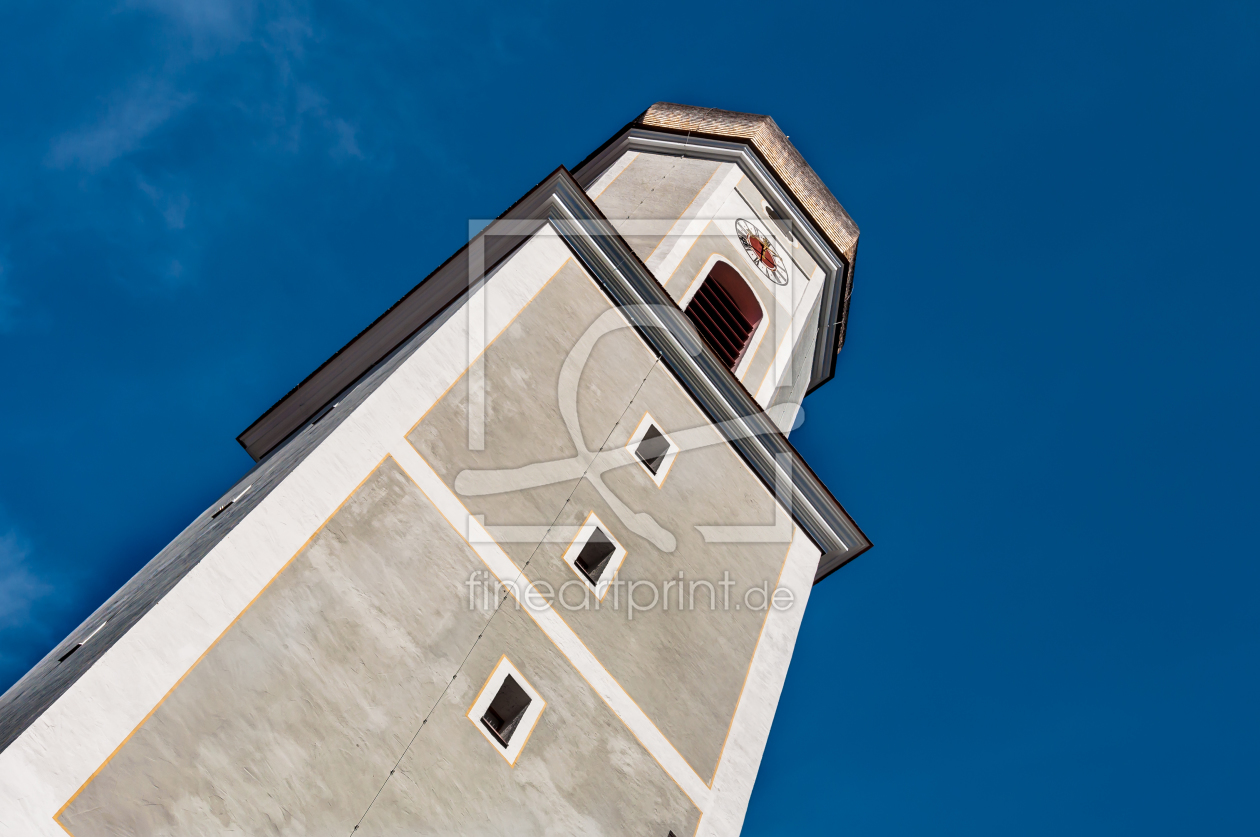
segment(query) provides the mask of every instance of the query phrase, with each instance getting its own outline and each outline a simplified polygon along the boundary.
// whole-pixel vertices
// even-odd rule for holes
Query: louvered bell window
[[[725,365],[734,371],[742,357],[761,318],[761,309],[752,290],[732,267],[723,262],[717,262],[689,303],[685,311],[705,341]]]

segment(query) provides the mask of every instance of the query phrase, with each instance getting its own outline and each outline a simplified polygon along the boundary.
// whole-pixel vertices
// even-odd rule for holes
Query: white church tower
[[[126,835],[736,835],[740,830],[811,587],[871,544],[787,440],[805,394],[829,380],[844,337],[858,228],[770,117],[660,103],[651,107],[573,170],[558,168],[250,426],[238,439],[258,464],[0,699],[0,835],[43,837]]]

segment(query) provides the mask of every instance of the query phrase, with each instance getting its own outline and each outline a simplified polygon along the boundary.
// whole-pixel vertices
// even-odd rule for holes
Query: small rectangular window
[[[546,701],[506,656],[502,656],[467,711],[466,716],[479,732],[510,765],[514,765],[526,745],[546,706]]]
[[[636,453],[639,458],[653,475],[657,474],[670,446],[669,442],[656,426],[652,425],[648,429],[637,447]]]
[[[562,559],[596,594],[601,601],[626,555],[626,550],[620,545],[607,527],[592,511],[578,530]]]
[[[509,673],[503,681],[497,693],[481,719],[482,724],[489,730],[502,747],[507,748],[512,737],[531,702],[531,698]]]
[[[660,425],[649,413],[645,413],[627,442],[626,449],[633,457],[657,486],[661,487],[672,465],[680,450],[679,446],[662,430]]]
[[[598,585],[605,568],[616,550],[615,546],[605,533],[597,527],[592,533],[576,558],[575,565],[593,585]]]

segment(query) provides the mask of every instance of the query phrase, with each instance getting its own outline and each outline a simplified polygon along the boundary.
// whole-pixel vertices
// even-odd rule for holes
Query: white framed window
[[[498,752],[513,766],[539,719],[546,703],[506,656],[502,656],[469,709],[467,717]]]
[[[614,578],[626,555],[626,551],[611,534],[608,528],[591,511],[563,556],[563,560],[596,595],[601,601],[607,592],[610,582]]]
[[[649,413],[645,413],[626,446],[634,458],[659,488],[662,484],[679,451],[679,447],[673,442]]]

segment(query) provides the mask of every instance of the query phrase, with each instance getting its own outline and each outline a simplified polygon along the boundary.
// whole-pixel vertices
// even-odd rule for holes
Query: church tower
[[[0,834],[27,837],[182,834],[309,835],[738,835],[812,586],[871,545],[787,440],[806,394],[831,379],[844,337],[858,228],[770,117],[661,103],[651,107],[575,168],[554,171],[244,431],[238,438],[257,465],[0,699]]]

